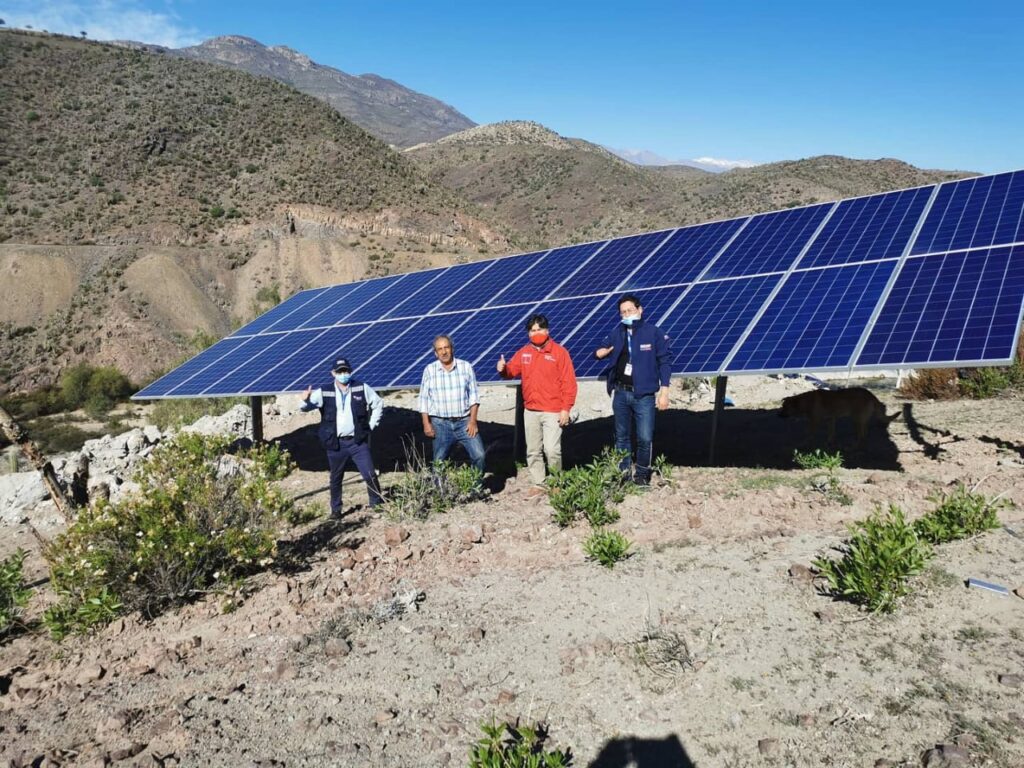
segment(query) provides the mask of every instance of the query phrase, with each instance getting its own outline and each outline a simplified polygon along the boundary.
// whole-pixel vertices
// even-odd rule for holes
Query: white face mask
[[[335,373],[334,376],[337,382],[341,384],[346,384],[350,381],[351,377],[351,373]]]

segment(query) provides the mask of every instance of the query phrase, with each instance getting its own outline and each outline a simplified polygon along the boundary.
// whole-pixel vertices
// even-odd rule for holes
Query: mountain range
[[[314,98],[285,83],[191,55],[149,50],[150,46],[105,44],[43,33],[0,30],[0,92],[13,96],[0,102],[0,390],[28,389],[52,382],[68,365],[81,361],[116,365],[139,382],[179,358],[197,329],[219,337],[298,289],[389,273],[906,187],[964,176],[962,172],[920,170],[897,160],[860,161],[827,156],[714,173],[682,165],[638,166],[585,139],[564,137],[537,123],[516,121],[451,130],[411,109],[402,123],[410,146],[401,152],[365,130],[326,97]],[[242,38],[220,38],[220,52],[242,50],[302,68],[302,54],[265,48]]]

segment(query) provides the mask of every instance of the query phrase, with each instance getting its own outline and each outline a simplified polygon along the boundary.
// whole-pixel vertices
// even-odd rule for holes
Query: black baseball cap
[[[352,366],[349,361],[345,358],[340,358],[336,360],[332,372],[347,371],[351,372],[353,370]]]

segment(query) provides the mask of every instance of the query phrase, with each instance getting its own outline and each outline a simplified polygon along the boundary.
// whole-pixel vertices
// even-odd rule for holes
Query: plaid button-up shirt
[[[475,373],[471,364],[467,361],[455,358],[452,370],[445,370],[440,361],[435,361],[426,366],[423,373],[419,395],[419,411],[434,416],[449,418],[459,418],[467,415],[472,405],[480,403]]]

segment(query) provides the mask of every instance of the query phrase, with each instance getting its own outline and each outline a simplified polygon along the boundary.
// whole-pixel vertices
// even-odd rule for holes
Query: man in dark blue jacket
[[[656,326],[642,320],[642,307],[639,298],[631,294],[620,297],[618,304],[621,323],[613,329],[595,355],[599,359],[609,359],[609,365],[601,375],[606,376],[609,393],[613,393],[613,408],[616,450],[627,453],[619,467],[625,474],[629,472],[632,458],[631,433],[635,426],[637,448],[635,458],[632,462],[635,466],[634,481],[639,485],[650,485],[655,409],[664,410],[668,408],[671,359],[668,337]]]
[[[330,497],[331,517],[338,520],[342,513],[342,484],[345,467],[351,459],[367,484],[370,507],[374,507],[382,502],[381,491],[374,467],[369,445],[370,432],[376,427],[382,417],[383,401],[370,386],[357,381],[352,376],[352,366],[346,358],[337,360],[332,371],[332,380],[325,383],[321,389],[307,388],[303,395],[302,411],[320,410],[321,420],[318,431],[319,440],[326,450],[330,471]]]

